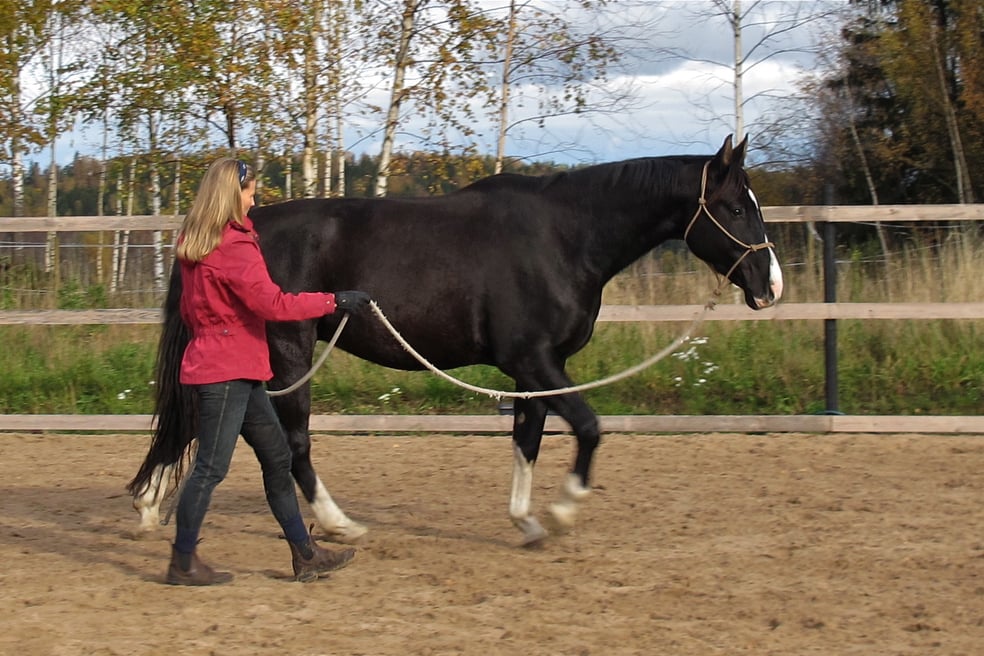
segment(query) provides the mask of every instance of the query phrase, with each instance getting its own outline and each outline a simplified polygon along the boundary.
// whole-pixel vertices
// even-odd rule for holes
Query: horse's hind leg
[[[558,529],[565,530],[573,527],[576,519],[578,504],[590,494],[589,475],[594,452],[600,442],[600,432],[598,418],[579,393],[570,393],[544,397],[540,403],[544,415],[540,417],[536,449],[540,448],[539,442],[547,409],[553,410],[569,424],[577,439],[577,453],[572,469],[565,480],[560,499],[550,507],[551,516]],[[524,389],[559,389],[573,385],[560,363],[544,361],[527,383],[535,381],[535,385],[529,385]],[[522,434],[514,428],[514,436]],[[517,444],[522,446],[522,442],[517,439]]]
[[[550,513],[558,529],[565,530],[574,527],[579,503],[590,495],[589,476],[594,453],[600,442],[600,429],[597,416],[578,393],[547,398],[547,405],[568,422],[577,439],[577,451],[573,466],[566,478],[561,490],[561,498],[550,506]]]
[[[171,476],[174,465],[165,466],[158,465],[154,470],[147,486],[141,491],[134,495],[132,504],[134,508],[140,515],[139,532],[145,533],[155,530],[160,524],[160,506],[166,493],[167,483]]]
[[[295,427],[288,434],[293,456],[292,467],[292,474],[302,491],[322,529],[333,539],[340,542],[351,543],[358,541],[368,530],[365,526],[349,518],[338,506],[314,470],[310,456],[310,439],[306,419],[302,428]]]
[[[514,524],[523,534],[523,545],[535,545],[547,537],[547,532],[531,512],[533,474],[542,439],[542,434],[547,410],[545,405],[539,400],[517,398],[514,404],[513,437],[514,455],[514,465],[509,513]]]

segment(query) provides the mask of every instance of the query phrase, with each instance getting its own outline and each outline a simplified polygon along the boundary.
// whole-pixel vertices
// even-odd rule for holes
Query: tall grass
[[[592,406],[602,414],[781,414],[814,413],[824,411],[824,334],[822,321],[705,322],[699,336],[649,370],[622,382],[585,393]],[[852,414],[979,414],[984,406],[984,349],[980,348],[984,321],[905,320],[901,321],[839,321],[839,410]],[[153,372],[157,334],[155,326],[2,326],[0,332],[5,358],[5,375],[0,378],[0,413],[150,413],[153,405]],[[837,300],[854,302],[977,301],[984,298],[984,241],[970,231],[961,231],[931,246],[906,245],[888,256],[857,251],[838,254]],[[404,372],[381,368],[336,351],[312,382],[313,409],[319,413],[494,413],[498,402],[486,396],[465,391],[426,372]],[[647,257],[616,278],[605,291],[606,304],[702,303],[717,283],[713,275],[690,255],[666,248]],[[578,383],[598,379],[640,362],[674,339],[683,326],[678,323],[600,323],[590,344],[569,362],[569,374]],[[806,241],[800,256],[784,263],[787,302],[822,301],[823,287],[818,248]],[[511,381],[492,367],[470,367],[452,372],[469,382],[494,389],[512,390]],[[102,292],[68,285],[58,303],[123,305]],[[19,295],[3,289],[6,308]],[[723,302],[740,302],[740,294],[728,295]]]

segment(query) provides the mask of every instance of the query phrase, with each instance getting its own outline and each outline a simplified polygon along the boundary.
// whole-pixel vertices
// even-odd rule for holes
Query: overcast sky
[[[549,119],[543,129],[529,124],[524,129],[510,134],[507,150],[511,156],[573,164],[612,161],[642,156],[713,152],[734,129],[733,86],[734,41],[729,23],[711,0],[614,0],[614,10],[604,20],[642,28],[644,38],[626,44],[623,63],[608,82],[613,88],[630,86],[636,91],[632,109],[613,115],[575,115]],[[805,18],[845,8],[848,0],[741,0],[742,11],[746,13],[742,39],[747,60],[744,80],[745,124],[753,145],[760,119],[774,107],[771,98],[794,95],[796,79],[815,66],[814,52],[818,43],[831,34],[839,19],[832,16],[803,22]],[[378,117],[367,117],[346,136],[349,147],[359,153],[379,153]],[[99,137],[86,131],[64,136],[56,146],[60,163],[69,162],[75,152],[97,153]],[[409,137],[400,137],[396,149],[413,150],[427,148]],[[575,3],[562,0],[540,0],[556,7],[576,7]],[[490,137],[483,146],[486,153],[495,153]],[[509,5],[505,0],[487,0],[489,5]],[[378,102],[385,104],[386,90],[381,88]]]
[[[639,91],[635,110],[614,115],[581,117],[575,116],[549,121],[543,134],[529,133],[530,141],[511,140],[511,154],[530,155],[554,142],[578,145],[553,159],[575,163],[609,161],[652,155],[713,152],[735,128],[733,97],[734,41],[730,25],[713,2],[701,0],[655,0],[645,3],[628,3],[633,9],[620,15],[628,21],[645,24],[653,30],[649,41],[627,54],[621,76],[612,80],[613,86],[629,82]],[[773,99],[796,95],[795,82],[806,72],[815,69],[817,48],[830,41],[840,20],[838,12],[847,7],[847,0],[762,1],[742,0],[740,9],[746,13],[742,37],[746,71],[743,80],[745,127],[754,147],[756,128],[762,126],[763,115],[780,109]]]

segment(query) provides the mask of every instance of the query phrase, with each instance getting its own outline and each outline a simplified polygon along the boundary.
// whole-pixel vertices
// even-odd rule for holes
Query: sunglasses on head
[[[248,173],[248,168],[246,163],[241,160],[237,160],[238,170],[238,175],[240,187],[241,187],[245,184]]]

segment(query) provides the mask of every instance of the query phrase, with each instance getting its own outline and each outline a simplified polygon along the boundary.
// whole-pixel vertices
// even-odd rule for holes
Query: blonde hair
[[[181,229],[176,254],[179,259],[195,262],[202,260],[219,245],[225,226],[230,222],[242,223],[244,211],[241,192],[254,180],[253,169],[239,159],[221,158],[212,163],[204,175],[193,203],[185,217]]]

